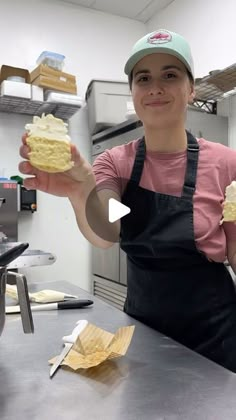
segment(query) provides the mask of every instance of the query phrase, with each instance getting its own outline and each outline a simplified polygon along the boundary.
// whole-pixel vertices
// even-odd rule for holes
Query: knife
[[[61,302],[44,304],[36,305],[32,305],[31,307],[31,311],[40,311],[70,309],[74,309],[83,308],[89,306],[93,304],[93,300],[73,299],[75,300],[70,300]],[[5,309],[6,314],[13,314],[20,313],[20,307],[19,305],[15,305],[13,306],[6,306],[6,311]]]
[[[53,376],[63,361],[66,356],[69,352],[77,339],[79,335],[84,329],[87,326],[88,322],[87,320],[81,320],[77,321],[76,326],[73,330],[70,336],[64,336],[62,339],[65,345],[62,351],[58,357],[56,359],[50,370],[50,379]]]

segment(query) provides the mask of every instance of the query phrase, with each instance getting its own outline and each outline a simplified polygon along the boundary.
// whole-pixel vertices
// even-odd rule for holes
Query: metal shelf
[[[34,101],[33,100],[16,97],[2,96],[4,97],[0,97],[0,112],[23,114],[35,116],[41,116],[43,112],[47,114],[50,113],[54,115],[54,116],[62,119],[67,120],[75,114],[81,107],[81,105],[73,105],[66,103],[58,103]]]
[[[236,62],[234,64],[222,70],[211,71],[209,75],[200,79],[195,79],[195,85],[196,101],[217,101],[223,99],[227,93],[230,94],[234,94],[236,85]]]

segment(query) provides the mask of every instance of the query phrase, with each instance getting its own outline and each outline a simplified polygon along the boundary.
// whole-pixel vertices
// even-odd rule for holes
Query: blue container
[[[56,70],[62,71],[63,65],[64,67],[64,62],[65,56],[60,54],[48,51],[43,51],[40,55],[37,60],[37,63],[38,65],[43,64]]]

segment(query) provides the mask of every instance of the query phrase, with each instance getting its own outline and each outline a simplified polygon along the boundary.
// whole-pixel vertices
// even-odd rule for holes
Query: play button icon
[[[105,181],[98,184],[90,193],[86,201],[85,213],[87,222],[90,228],[97,236],[106,241],[115,243],[116,242],[120,242],[120,234],[119,223],[114,223],[120,219],[127,221],[134,209],[131,209],[114,196],[114,190],[110,188],[110,184],[106,181]],[[123,178],[117,178],[116,183],[121,187],[121,191],[125,190],[128,180]],[[97,198],[98,192],[100,193],[100,197],[103,197],[104,201],[103,211],[101,211],[101,203]],[[122,194],[121,199],[122,201]]]
[[[120,219],[131,212],[130,208],[121,203],[113,198],[110,198],[108,204],[108,214],[109,222],[112,223]]]

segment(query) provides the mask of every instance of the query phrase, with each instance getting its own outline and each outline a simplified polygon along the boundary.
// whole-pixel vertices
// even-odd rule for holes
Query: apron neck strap
[[[198,143],[196,139],[190,132],[186,131],[187,135],[187,163],[186,168],[185,179],[183,188],[182,193],[182,197],[188,198],[192,197],[195,191],[196,178],[197,174],[198,158],[199,147]],[[132,171],[130,181],[138,185],[140,181],[144,165],[145,158],[146,152],[146,146],[144,136],[139,141],[136,154],[135,160]]]
[[[145,158],[146,152],[146,146],[144,137],[142,137],[139,141],[137,149],[134,163],[130,179],[130,181],[138,185],[140,181],[144,165]]]
[[[186,168],[185,179],[182,193],[182,197],[188,198],[192,198],[195,191],[196,185],[197,170],[198,164],[199,147],[198,143],[196,139],[191,133],[187,131],[187,163]]]

